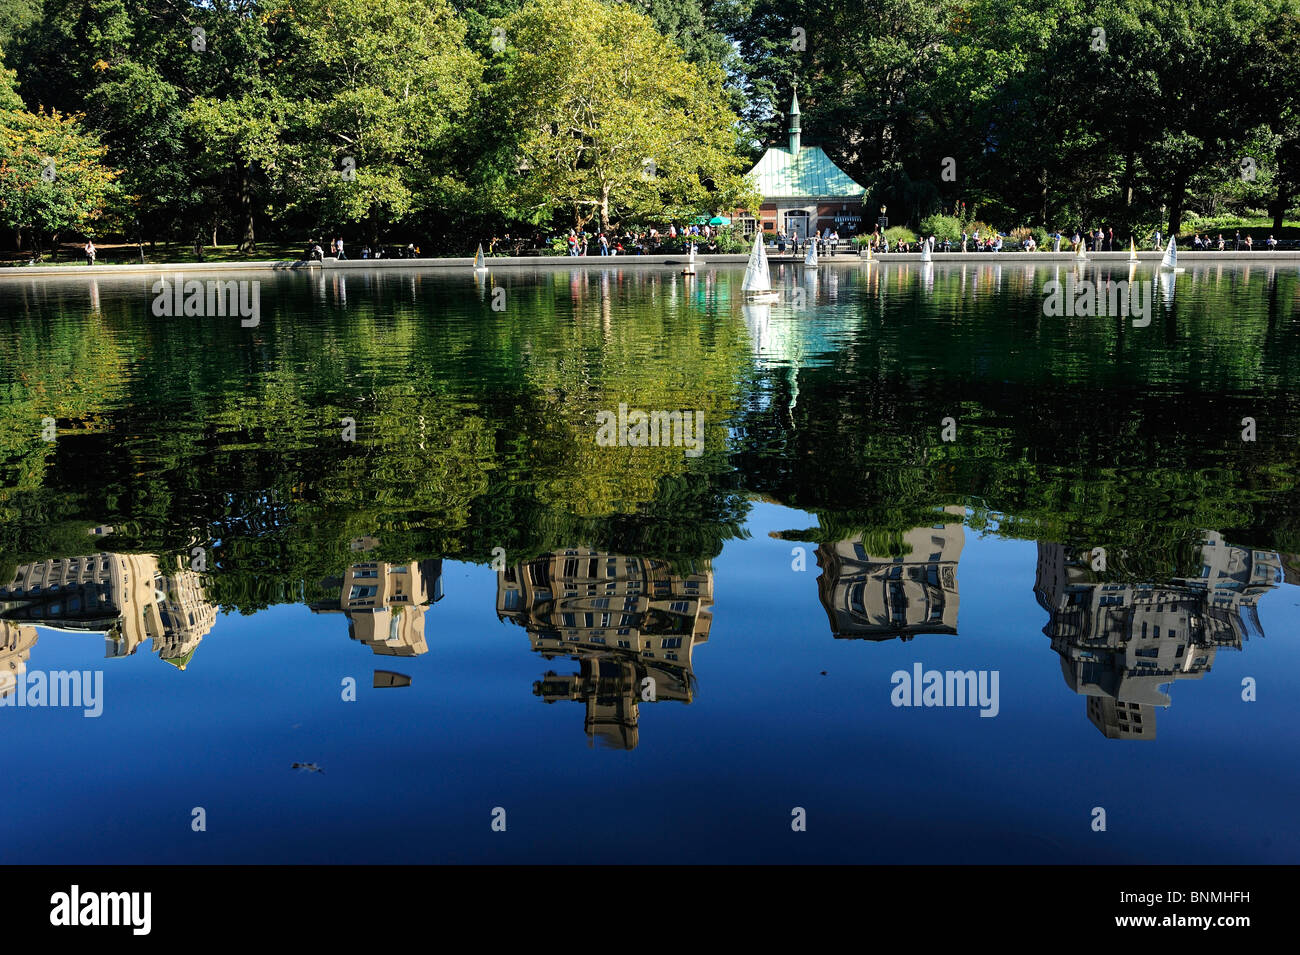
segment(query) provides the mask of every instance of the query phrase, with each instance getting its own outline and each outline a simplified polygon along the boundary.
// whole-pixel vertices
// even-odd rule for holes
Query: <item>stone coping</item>
[[[300,260],[257,260],[228,262],[0,267],[0,278],[117,275],[176,273],[291,271],[299,272],[413,269],[439,269],[472,273],[473,257],[450,258],[325,260],[319,263]],[[519,268],[586,269],[681,266],[688,261],[683,253],[666,255],[489,257],[488,271]],[[1010,265],[1036,263],[1066,265],[1077,260],[1073,253],[1005,251],[1001,252],[936,252],[931,255],[935,264],[955,264],[973,262]],[[1219,262],[1270,264],[1300,264],[1300,250],[1239,252],[1178,251],[1180,265]],[[712,265],[740,265],[746,263],[749,254],[712,254],[696,256],[696,267]],[[866,265],[866,256],[851,252],[819,257],[819,265]],[[920,263],[920,252],[895,253],[873,256],[873,264]],[[1128,251],[1088,253],[1085,262],[1122,264],[1130,260]],[[779,264],[802,263],[802,257],[772,252],[768,261]],[[1164,253],[1144,250],[1137,255],[1141,264],[1157,264]]]

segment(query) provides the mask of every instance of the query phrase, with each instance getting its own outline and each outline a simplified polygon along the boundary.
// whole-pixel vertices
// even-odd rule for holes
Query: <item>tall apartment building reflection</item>
[[[201,575],[184,568],[179,557],[174,568],[165,572],[155,556],[101,553],[94,555],[41,561],[19,566],[10,582],[0,587],[0,601],[5,619],[73,632],[102,633],[106,639],[106,657],[131,656],[147,638],[161,659],[184,671],[201,641],[215,623],[217,610],[206,598]]]
[[[37,632],[33,626],[14,624],[0,619],[0,698],[8,695],[17,687],[18,681],[26,669],[26,662],[30,656],[30,650],[37,640]]]
[[[899,638],[905,641],[920,633],[956,634],[959,602],[957,567],[964,544],[963,507],[955,506],[943,509],[957,520],[911,530],[902,535],[901,555],[883,556],[870,553],[861,536],[819,546],[815,557],[822,572],[818,579],[819,598],[828,616],[831,631],[836,638],[883,640]]]
[[[1089,555],[1052,543],[1039,542],[1035,592],[1039,603],[1051,616],[1044,629],[1060,659],[1064,680],[1075,693],[1085,696],[1087,717],[1108,739],[1155,739],[1157,707],[1169,707],[1171,698],[1160,688],[1182,679],[1199,679],[1210,670],[1219,648],[1241,649],[1250,636],[1263,637],[1256,606],[1260,597],[1283,579],[1279,554],[1227,545],[1218,532],[1208,532],[1200,543],[1201,571],[1198,577],[1173,578],[1166,582],[1133,584],[1100,582],[1092,571]]]
[[[309,608],[316,613],[343,613],[348,617],[350,638],[368,646],[375,655],[411,657],[423,654],[428,650],[425,634],[425,609],[442,598],[441,558],[399,564],[383,562],[359,562],[348,567],[343,576],[322,581],[321,586],[328,590],[338,589],[338,599],[311,603]]]
[[[549,703],[559,700],[581,701],[586,707],[585,731],[590,742],[630,751],[639,743],[639,703],[646,699],[690,702],[694,694],[693,652],[696,645],[707,641],[712,619],[713,574],[708,561],[677,571],[665,561],[573,548],[507,568],[498,573],[497,615],[526,629],[533,649],[548,660],[563,655],[577,660],[580,672],[566,676],[549,671],[533,687],[533,693]]]

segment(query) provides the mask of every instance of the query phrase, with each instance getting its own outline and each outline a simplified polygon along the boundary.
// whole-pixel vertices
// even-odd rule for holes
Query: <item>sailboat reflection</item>
[[[771,306],[767,304],[744,304],[741,308],[745,323],[750,333],[752,343],[755,356],[761,355],[766,349],[770,330]]]

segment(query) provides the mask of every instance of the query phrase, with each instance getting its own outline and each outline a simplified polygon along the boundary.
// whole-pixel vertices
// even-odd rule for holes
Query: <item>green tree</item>
[[[1274,167],[1274,192],[1267,203],[1275,231],[1282,229],[1285,215],[1300,192],[1300,73],[1295,66],[1300,60],[1300,4],[1293,0],[1286,0],[1280,4],[1275,16],[1257,39],[1256,49],[1261,53],[1258,74],[1258,89],[1263,92],[1267,101],[1268,127],[1276,142],[1273,155]]]
[[[115,182],[119,174],[104,163],[105,149],[94,134],[83,128],[79,117],[44,111],[34,113],[12,110],[0,113],[0,217],[21,235],[30,235],[34,249],[43,250],[49,242],[57,242],[60,233],[71,230],[84,234],[91,233],[120,194]]]
[[[292,121],[292,154],[282,160],[289,189],[299,207],[313,207],[324,220],[368,223],[371,240],[378,241],[382,224],[405,221],[422,210],[438,208],[459,187],[459,178],[444,147],[467,108],[481,73],[481,61],[465,44],[465,26],[445,0],[307,0],[291,8],[288,70],[299,109]]]
[[[570,208],[579,227],[596,218],[603,230],[624,216],[640,222],[753,205],[757,197],[744,174],[746,163],[738,147],[736,115],[728,108],[721,69],[712,64],[691,67],[645,16],[629,8],[590,0],[533,0],[504,22],[512,63],[495,94],[501,98],[503,119],[517,134],[515,149],[522,175],[516,182],[521,205],[542,219],[561,209]]]

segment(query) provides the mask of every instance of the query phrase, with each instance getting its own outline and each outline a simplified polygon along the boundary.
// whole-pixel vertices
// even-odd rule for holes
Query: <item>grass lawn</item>
[[[1260,216],[1234,219],[1208,220],[1212,225],[1200,224],[1194,221],[1184,223],[1181,235],[1190,235],[1194,232],[1216,236],[1222,231],[1226,239],[1231,239],[1236,230],[1240,229],[1244,236],[1249,232],[1257,245],[1271,234],[1279,240],[1300,240],[1300,220],[1285,219],[1283,228],[1276,231],[1272,229],[1272,217]]]

